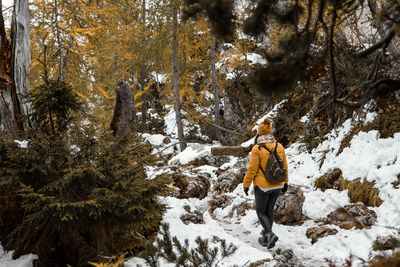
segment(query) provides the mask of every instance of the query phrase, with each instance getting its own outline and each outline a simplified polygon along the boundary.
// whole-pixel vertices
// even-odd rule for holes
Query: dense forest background
[[[0,193],[2,206],[0,240],[7,249],[14,250],[14,257],[33,252],[39,256],[38,266],[63,265],[84,266],[90,261],[103,261],[105,256],[119,254],[138,255],[157,234],[165,207],[156,198],[172,194],[167,184],[176,183],[172,175],[163,174],[154,179],[146,179],[146,165],[162,168],[169,159],[152,152],[151,145],[143,141],[143,134],[166,134],[165,118],[172,110],[178,134],[169,145],[178,153],[185,150],[188,143],[213,143],[225,146],[237,146],[253,137],[255,122],[285,98],[273,119],[276,138],[286,147],[302,139],[310,151],[323,141],[326,134],[349,118],[358,118],[360,125],[352,130],[352,136],[363,130],[378,130],[381,138],[391,137],[400,130],[400,61],[400,4],[395,0],[273,0],[269,1],[221,0],[31,0],[15,0],[14,8],[2,9],[0,20],[0,131]],[[367,112],[378,112],[374,121],[366,126],[362,124]],[[16,140],[26,140],[30,144],[22,148]],[[350,136],[342,145],[342,150],[351,141]]]

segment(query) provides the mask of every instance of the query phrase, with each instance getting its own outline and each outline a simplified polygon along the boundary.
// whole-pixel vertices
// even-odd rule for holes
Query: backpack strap
[[[261,150],[261,148],[264,148],[271,154],[269,155],[276,154],[276,151],[278,143],[277,141],[276,144],[274,152],[272,152],[264,145],[266,144],[258,145],[258,149]],[[264,174],[265,172],[264,170],[261,166],[261,162],[260,160],[259,167],[262,171]]]
[[[276,142],[276,146],[275,147],[274,152],[270,152],[272,151],[268,149],[265,145],[266,144],[258,145],[258,149],[261,150],[262,147],[266,149],[270,154],[276,153],[278,144],[278,142]]]

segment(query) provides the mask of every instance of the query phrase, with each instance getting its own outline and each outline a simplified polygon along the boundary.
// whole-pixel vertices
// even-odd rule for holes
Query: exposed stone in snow
[[[338,231],[335,229],[329,228],[328,226],[324,225],[320,226],[318,226],[309,228],[307,229],[306,236],[311,239],[312,239],[311,243],[313,244],[317,242],[319,238],[325,237],[329,235],[335,235]]]
[[[389,250],[394,249],[398,247],[400,247],[400,239],[397,238],[391,235],[389,236],[378,236],[374,243],[373,248],[375,250]]]
[[[279,267],[285,267],[289,266],[294,267],[302,267],[304,266],[296,256],[292,249],[286,249],[282,251],[276,256],[275,256],[273,260],[268,266]]]
[[[197,198],[202,199],[207,196],[208,192],[210,188],[210,180],[209,182],[210,176],[205,173],[193,174],[193,176],[186,175],[178,171],[172,175],[174,180],[174,186],[179,189],[179,193],[177,197],[180,198]]]
[[[290,225],[299,223],[303,221],[304,217],[302,213],[303,205],[305,199],[302,191],[300,187],[295,185],[289,185],[288,190],[285,194],[279,196],[274,209],[274,221],[279,224]]]
[[[190,223],[199,224],[204,224],[203,214],[201,211],[197,210],[194,210],[192,213],[190,206],[189,207],[188,205],[183,208],[187,211],[187,213],[182,215],[180,218],[183,223],[187,225]]]
[[[350,229],[354,227],[360,229],[364,228],[368,228],[377,222],[377,217],[376,212],[366,207],[363,203],[359,202],[360,203],[346,205],[342,208],[340,208],[335,211],[330,213],[324,221],[326,223],[330,224],[334,224],[344,229]]]

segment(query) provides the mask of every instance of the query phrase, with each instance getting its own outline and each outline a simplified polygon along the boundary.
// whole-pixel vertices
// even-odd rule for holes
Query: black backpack
[[[261,166],[261,159],[259,168],[260,167],[267,181],[272,184],[277,184],[286,181],[286,169],[282,160],[279,156],[276,151],[277,150],[278,142],[276,142],[275,150],[272,152],[264,145],[266,144],[260,145],[259,144],[259,149],[261,149],[261,147],[265,148],[270,154],[270,156],[268,160],[266,169],[265,172]]]

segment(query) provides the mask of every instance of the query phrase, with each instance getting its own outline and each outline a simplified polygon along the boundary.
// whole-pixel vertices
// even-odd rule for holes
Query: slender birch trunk
[[[58,9],[58,5],[57,0],[54,0],[55,22],[55,24],[57,33],[56,37],[60,55],[59,62],[59,79],[62,81],[64,81],[63,68],[64,64],[63,51],[63,45],[61,41],[61,31],[59,25],[58,17],[59,17]]]

